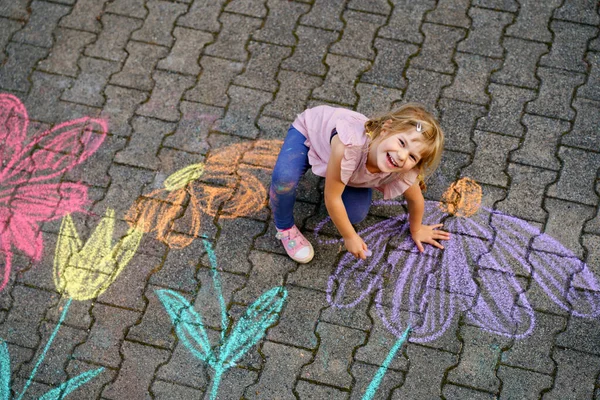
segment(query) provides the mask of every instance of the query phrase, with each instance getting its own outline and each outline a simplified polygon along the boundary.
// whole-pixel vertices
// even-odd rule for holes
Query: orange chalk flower
[[[221,218],[233,218],[249,215],[262,209],[266,204],[267,190],[257,177],[260,172],[270,172],[275,164],[282,141],[259,140],[255,142],[234,144],[217,150],[208,156],[205,163],[191,165],[176,172],[167,178],[164,189],[155,190],[147,196],[140,197],[128,212],[125,218],[133,225],[139,226],[143,231],[156,233],[156,238],[172,248],[183,248],[190,244],[199,233],[202,213],[214,217],[218,212]]]

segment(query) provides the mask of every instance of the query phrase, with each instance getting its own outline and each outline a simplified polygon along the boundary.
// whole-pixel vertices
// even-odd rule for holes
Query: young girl
[[[384,193],[384,199],[390,199],[403,194],[407,201],[411,236],[420,252],[423,252],[423,242],[444,249],[438,240],[449,240],[449,233],[438,229],[443,225],[423,225],[424,199],[421,191],[422,179],[430,175],[439,164],[443,145],[443,133],[436,119],[419,104],[406,104],[398,109],[373,119],[368,119],[363,115],[350,110],[325,106],[319,106],[306,110],[296,118],[289,130],[274,168],[270,190],[270,202],[278,236],[291,259],[301,263],[308,263],[314,256],[313,247],[294,224],[293,210],[298,182],[310,166],[316,175],[325,177],[325,204],[331,218],[344,240],[346,249],[357,258],[365,259],[370,253],[366,244],[355,231],[353,225],[363,220],[369,211],[373,187]]]

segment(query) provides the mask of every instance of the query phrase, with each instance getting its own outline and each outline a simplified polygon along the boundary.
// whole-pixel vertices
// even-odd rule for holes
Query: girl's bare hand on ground
[[[415,232],[411,232],[412,238],[420,252],[424,251],[423,243],[430,244],[441,249],[445,249],[437,240],[450,240],[450,233],[438,229],[444,225],[442,224],[437,224],[435,225],[422,225],[420,229]]]

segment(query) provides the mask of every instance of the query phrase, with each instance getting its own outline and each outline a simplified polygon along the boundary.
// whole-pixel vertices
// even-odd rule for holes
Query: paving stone
[[[276,95],[275,100],[266,106],[262,114],[293,121],[297,115],[304,111],[306,103],[313,89],[322,84],[322,79],[299,72],[280,70],[277,76],[277,80],[281,83]]]
[[[348,10],[343,13],[343,18],[345,22],[345,26],[340,40],[332,45],[329,51],[335,54],[371,60],[375,58],[375,53],[372,47],[373,40],[377,31],[386,21],[386,17]]]
[[[561,138],[561,143],[565,145],[593,151],[597,150],[600,146],[600,139],[596,133],[600,122],[600,103],[578,98],[574,100],[573,105],[577,112],[574,124],[573,129]]]
[[[357,97],[352,89],[352,82],[354,82],[357,76],[369,66],[368,62],[362,60],[347,58],[331,54],[328,54],[325,61],[329,68],[324,84],[313,91],[313,97],[338,103],[349,104],[355,104]]]
[[[549,216],[546,226],[545,233],[556,239],[563,245],[574,253],[577,257],[582,258],[583,254],[583,250],[578,238],[585,223],[588,220],[594,215],[594,209],[590,207],[552,198],[545,198],[545,208],[548,210]],[[546,249],[534,240],[532,246],[537,249],[548,250],[552,251],[552,249]],[[565,226],[570,226],[568,230],[564,229]]]
[[[0,16],[11,18],[24,21],[28,19],[29,15],[27,8],[29,4],[29,0],[2,0],[0,3]]]
[[[529,166],[509,163],[507,172],[510,177],[510,190],[506,199],[498,204],[498,210],[513,216],[542,223],[546,220],[547,214],[543,208],[543,197],[547,186],[555,181],[557,176],[556,172]]]
[[[250,0],[232,0],[225,8],[226,12],[236,13],[250,16],[258,18],[264,18],[268,12],[263,0],[262,2],[258,2]]]
[[[140,316],[138,312],[128,310],[96,303],[92,310],[94,322],[84,343],[78,345],[74,350],[73,357],[77,359],[99,364],[109,367],[118,368],[122,361],[119,351],[119,348],[125,336],[126,330],[135,323]]]
[[[266,338],[268,340],[300,347],[308,349],[314,349],[318,347],[318,342],[314,332],[320,310],[327,305],[325,295],[326,294],[303,288],[287,285],[288,297],[280,316],[278,324],[269,330]],[[305,378],[313,380],[315,376]],[[336,382],[335,386],[340,386]],[[305,360],[307,363],[310,359]]]
[[[35,348],[43,337],[39,335],[38,327],[42,318],[45,314],[49,304],[56,303],[59,297],[57,294],[23,286],[18,285],[14,287],[11,293],[14,302],[9,313],[4,322],[0,327],[0,337],[7,342],[24,347]]]
[[[295,33],[298,38],[298,42],[291,57],[287,58],[282,62],[281,67],[308,74],[317,75],[324,75],[327,71],[323,57],[329,47],[338,37],[338,33],[311,27],[299,25],[296,30]]]
[[[80,59],[78,65],[82,69],[77,79],[70,88],[64,92],[61,98],[63,100],[93,106],[100,107],[105,103],[105,98],[103,94],[103,90],[112,74],[118,71],[120,66],[114,62],[101,60],[93,58],[85,57]]]
[[[335,388],[330,387],[323,385],[311,383],[307,382],[308,381],[299,380],[295,390],[301,400],[317,400],[322,399],[339,400],[343,400],[347,399],[347,393]]]
[[[588,52],[586,58],[587,63],[590,65],[591,70],[589,73],[588,78],[586,84],[578,88],[577,93],[578,96],[599,101],[600,101],[600,90],[598,89],[600,85],[600,52]]]
[[[390,4],[385,0],[376,0],[367,2],[363,2],[359,0],[350,0],[348,4],[348,8],[350,9],[379,14],[385,15],[389,14],[392,9]]]
[[[405,41],[418,44],[423,42],[423,36],[419,28],[422,23],[423,16],[435,7],[435,1],[427,0],[428,1],[413,2],[405,0],[392,0],[393,10],[391,15],[387,24],[378,31],[378,36],[393,39]]]
[[[600,350],[598,336],[600,333],[599,325],[600,323],[597,319],[574,317],[569,318],[569,322],[566,331],[560,333],[556,338],[556,344],[563,347],[573,350],[576,350],[597,355],[600,355]]]
[[[521,123],[521,117],[526,103],[536,98],[536,93],[530,90],[509,86],[491,84],[487,87],[492,99],[488,114],[477,121],[477,129],[504,134],[511,136],[520,137],[524,135],[525,128]]]
[[[369,340],[364,347],[360,347],[356,352],[354,356],[355,360],[374,365],[382,365],[389,352],[399,339],[386,328],[376,310],[375,307],[370,307],[370,316],[373,323],[373,327],[370,331]],[[406,371],[408,369],[409,359],[403,353],[398,353],[389,365],[391,369]]]
[[[116,371],[104,368],[101,373],[96,376],[92,380],[77,388],[77,396],[88,399],[95,398],[99,398],[104,387],[116,377]],[[69,378],[73,378],[87,371],[96,370],[99,366],[76,360],[70,360],[66,368]]]
[[[344,24],[340,18],[345,7],[345,0],[315,0],[309,12],[301,17],[300,24],[306,25],[319,28],[338,31],[344,29]]]
[[[63,323],[73,328],[89,331],[92,324],[91,306],[90,302],[84,301],[76,301],[71,303],[69,310],[63,321]],[[46,322],[58,323],[64,308],[67,298],[64,297],[47,310],[46,317]]]
[[[177,25],[197,29],[204,30],[210,32],[218,32],[221,28],[218,18],[221,12],[222,7],[226,2],[226,0],[196,0],[191,5],[188,12],[177,20]]]
[[[145,0],[114,0],[107,4],[105,8],[106,12],[137,18],[144,19],[149,11],[144,7]]]
[[[371,69],[366,72],[361,76],[360,81],[368,83],[376,84],[391,88],[404,89],[406,86],[406,81],[402,76],[401,72],[405,69],[408,64],[408,59],[418,51],[418,47],[410,44],[383,39],[375,39],[375,46],[377,52],[377,56]]]
[[[243,64],[236,62],[206,56],[202,56],[200,63],[202,69],[202,73],[195,87],[186,92],[185,97],[186,100],[194,101],[216,106],[221,107],[225,107],[228,102],[227,90],[231,80],[243,70]]]
[[[402,91],[373,84],[358,83],[356,88],[359,98],[358,104],[356,107],[356,111],[367,116],[371,116],[384,111],[390,110],[395,102],[399,101],[403,96]]]
[[[485,332],[478,328],[464,325],[460,329],[464,342],[460,360],[456,368],[451,370],[448,374],[448,381],[455,383],[462,384],[485,391],[494,392],[499,388],[500,382],[495,373],[495,367],[501,352],[501,348],[505,347],[510,340]]]
[[[107,0],[78,0],[75,4],[71,13],[60,20],[60,27],[70,28],[97,33],[103,28],[100,22],[100,18],[103,12],[104,6]]]
[[[481,56],[470,54],[457,53],[454,58],[458,66],[458,70],[455,78],[451,86],[443,90],[443,96],[467,102],[472,102],[478,104],[487,104],[489,100],[485,90],[490,74],[501,65],[499,61]]]
[[[0,26],[0,48],[4,49],[15,32],[19,31],[25,24],[22,22],[5,19],[2,19]],[[0,63],[4,64],[5,58],[6,60],[6,55],[3,50],[0,54]]]
[[[178,103],[182,98],[185,91],[193,86],[195,82],[195,78],[167,72],[159,71],[155,71],[152,77],[155,82],[155,86],[148,101],[137,108],[136,114],[171,122],[176,122],[180,120],[181,114],[178,108]]]
[[[377,373],[379,367],[359,362],[355,362],[352,366],[351,372],[357,381],[353,388],[350,399],[362,399],[373,378]],[[382,379],[379,385],[376,389],[375,395],[379,398],[389,398],[389,397],[394,389],[403,384],[404,380],[404,373],[399,371],[388,369]]]
[[[131,36],[132,32],[138,29],[142,26],[142,21],[138,19],[112,14],[103,14],[101,20],[103,28],[100,32],[96,41],[93,45],[87,47],[85,51],[85,55],[114,61],[122,61],[126,59],[128,54],[124,49]]]
[[[365,338],[364,332],[340,326],[320,322],[317,326],[316,333],[320,340],[318,349],[314,361],[310,364],[302,368],[302,376],[303,378],[327,384],[334,385],[341,388],[349,388],[352,383],[352,378],[347,369],[347,365],[351,362],[353,350],[364,342]]]
[[[41,47],[52,47],[53,41],[52,33],[56,27],[59,20],[72,9],[67,6],[39,1],[33,1],[30,6],[31,14],[27,23],[24,28],[15,34],[12,38],[13,42],[25,43]]]
[[[563,162],[562,170],[558,181],[548,189],[548,195],[554,197],[591,205],[596,205],[598,201],[598,195],[596,194],[594,185],[596,178],[596,172],[600,166],[600,154],[562,146],[558,149],[558,156]]]
[[[235,61],[245,62],[249,56],[246,49],[246,44],[252,32],[259,28],[261,24],[261,20],[256,18],[249,17],[236,14],[222,13],[219,19],[222,23],[222,27],[217,37],[216,41],[205,48],[204,54],[221,57]]]
[[[311,354],[305,350],[300,349],[267,341],[263,345],[261,351],[265,359],[265,364],[257,383],[249,386],[246,390],[244,398],[253,399],[295,399],[293,392],[293,388],[297,375],[301,368],[310,358]]]
[[[226,371],[219,387],[218,396],[224,399],[238,399],[243,398],[245,388],[249,385],[255,382],[258,378],[257,372],[241,368],[231,368]]]
[[[494,9],[503,11],[516,12],[519,10],[519,5],[518,1],[514,0],[474,0],[473,5],[481,7],[486,8]]]
[[[74,77],[78,76],[79,70],[77,63],[83,49],[96,38],[96,34],[76,30],[61,28],[55,28],[54,33],[55,41],[49,56],[38,64],[38,68],[43,71]]]
[[[41,48],[25,44],[9,43],[5,50],[8,56],[5,60],[4,64],[0,70],[0,87],[6,90],[12,90],[22,92],[27,92],[30,86],[28,78],[29,74],[35,65],[48,54],[48,50]]]
[[[59,99],[63,92],[71,86],[73,80],[69,78],[38,72],[34,72],[31,77],[32,87],[26,99],[23,99],[29,113],[29,118],[40,121],[44,121],[49,123],[64,122],[61,117],[64,117],[64,104],[60,103]]]
[[[469,10],[468,15],[472,18],[472,23],[468,34],[465,40],[459,43],[457,50],[465,52],[490,57],[501,58],[504,50],[500,42],[502,34],[506,26],[513,21],[513,14],[474,7]]]
[[[249,256],[250,264],[247,268],[248,280],[244,288],[238,291],[235,296],[236,303],[250,304],[253,302],[265,292],[276,286],[281,286],[287,273],[293,268],[294,262],[283,262],[279,256],[262,253],[253,251]],[[239,272],[242,268],[243,264],[249,264],[244,261],[242,266],[234,264],[241,264],[241,262],[236,260],[236,263],[226,262],[222,263],[225,269]],[[225,247],[228,244],[220,245],[224,242],[220,239],[217,249]],[[254,227],[259,228],[258,223]],[[260,233],[255,230],[254,234]]]
[[[534,101],[529,103],[526,108],[526,112],[557,118],[569,120],[574,117],[574,111],[570,108],[571,98],[575,89],[584,82],[584,76],[570,72],[540,67],[537,72],[541,80],[541,84],[538,98]]]
[[[474,129],[476,121],[480,118],[484,116],[486,111],[484,107],[449,99],[442,99],[440,102],[441,114],[440,121],[445,133],[445,149],[466,152],[472,152],[474,148],[474,144],[471,140],[471,135]]]
[[[503,365],[523,368],[545,374],[552,374],[555,367],[552,356],[553,341],[552,340],[560,331],[564,330],[566,323],[566,319],[555,315],[538,312],[535,312],[536,325],[531,335],[523,339],[516,340],[510,348],[502,353],[501,361]],[[505,386],[508,381],[503,381]]]
[[[159,379],[163,379],[172,382],[181,384],[205,391],[207,389],[209,380],[207,371],[210,367],[202,361],[195,357],[189,349],[179,340],[168,362],[160,366],[156,375]]]
[[[144,293],[144,299],[147,300],[147,306],[142,316],[127,332],[126,339],[160,348],[171,349],[174,347],[175,339],[175,335],[172,334],[173,328],[170,318],[163,305],[157,297],[156,290],[161,288],[149,284]]]
[[[467,14],[470,5],[470,1],[464,0],[453,1],[451,0],[440,0],[434,10],[426,15],[425,20],[429,22],[439,23],[445,25],[456,26],[465,28],[469,28],[471,24],[471,20]]]
[[[266,92],[248,88],[232,85],[227,92],[231,100],[224,118],[217,121],[214,128],[222,132],[248,138],[256,138],[259,132],[255,125],[256,120],[261,108],[272,100],[272,95]]]
[[[546,2],[526,1],[520,2],[521,7],[517,15],[515,23],[507,28],[507,35],[525,39],[533,40],[543,42],[550,42],[553,37],[551,32],[548,28],[552,12],[557,6],[561,4],[561,0],[551,0]]]
[[[252,265],[247,258],[248,253],[240,254],[239,250],[235,251],[245,244],[247,249],[252,242],[254,236],[260,233],[265,228],[263,223],[247,219],[239,218],[233,219],[222,219],[218,222],[221,227],[221,235],[216,247],[215,252],[221,268],[229,272],[246,273],[250,272]]]
[[[548,52],[548,46],[544,44],[516,38],[505,37],[502,43],[504,48],[507,52],[502,68],[498,71],[493,73],[491,77],[492,82],[525,87],[535,89],[539,86],[539,81],[535,74],[537,64],[542,54]]]
[[[103,304],[126,308],[133,310],[142,311],[145,309],[147,301],[145,300],[143,295],[146,284],[146,280],[152,271],[160,265],[161,260],[141,253],[134,257],[112,285],[99,297],[98,301]]]
[[[118,85],[145,91],[149,91],[154,87],[154,82],[150,76],[159,59],[164,58],[168,52],[166,48],[140,42],[130,41],[125,49],[129,55],[121,71],[110,78],[110,83]]]
[[[156,380],[158,381],[154,381],[150,389],[154,399],[165,400],[177,400],[182,399],[182,400],[194,398],[203,398],[205,392],[200,390],[181,385],[173,384],[175,383]]]
[[[558,366],[557,372],[553,389],[544,394],[544,399],[585,398],[591,398],[594,391],[594,384],[597,375],[600,371],[600,357],[565,349],[566,350],[556,349],[553,354],[553,359],[557,362]]]
[[[102,393],[103,397],[107,399],[120,399],[124,397],[133,398],[146,398],[154,374],[159,365],[167,361],[168,355],[167,351],[127,341],[124,341],[121,348],[124,360],[116,380],[106,387]],[[139,362],[139,360],[144,360],[144,362]]]
[[[111,134],[119,136],[128,137],[131,135],[132,129],[130,122],[136,108],[149,97],[146,93],[133,89],[129,89],[116,86],[108,85],[104,91],[107,100],[103,108],[103,117],[108,120],[108,127]]]
[[[541,57],[540,65],[548,67],[558,68],[576,72],[585,73],[587,69],[587,65],[584,61],[584,55],[588,41],[598,34],[598,29],[593,27],[567,22],[559,21],[551,21],[550,28],[554,34],[553,41],[550,53]]]
[[[301,15],[306,13],[310,7],[309,5],[292,2],[286,2],[278,0],[268,0],[267,5],[269,13],[264,24],[261,29],[256,32],[252,35],[253,39],[281,45],[292,46],[296,45],[296,39],[293,32],[294,27]]]
[[[174,148],[194,153],[205,153],[209,148],[207,138],[211,127],[215,121],[223,116],[223,109],[218,107],[214,107],[186,101],[180,101],[179,106],[182,115],[174,134],[166,137],[163,144]]]
[[[408,84],[403,97],[403,102],[417,102],[422,104],[430,110],[435,110],[435,106],[442,92],[442,89],[451,84],[452,80],[451,76],[431,71],[409,68],[406,73]]]
[[[182,4],[159,0],[148,0],[145,5],[149,12],[141,29],[134,32],[131,39],[158,45],[169,46],[173,44],[174,39],[171,33],[172,27],[179,16],[183,14],[187,11],[187,6]]]
[[[39,367],[36,372],[35,379],[40,382],[54,386],[61,384],[66,378],[66,373],[64,370],[64,366],[69,359],[74,346],[85,339],[87,335],[86,331],[72,328],[68,326],[62,325],[54,337],[53,343],[45,354],[44,361]],[[49,323],[44,322],[39,329],[42,337],[43,346],[38,347],[38,351],[29,363],[24,364],[18,375],[24,378],[30,376],[48,341],[56,326],[54,322]]]
[[[498,370],[498,377],[503,381],[503,385],[499,399],[539,399],[542,392],[552,387],[552,377],[525,370],[503,366],[500,366]]]
[[[453,73],[455,69],[455,65],[452,59],[457,43],[466,36],[464,30],[452,27],[428,23],[424,23],[421,28],[425,35],[425,39],[417,56],[410,61],[411,67],[416,67],[438,72],[443,73]]]
[[[522,117],[522,122],[527,128],[523,143],[517,151],[511,152],[510,160],[534,166],[555,170],[560,169],[560,163],[556,156],[556,147],[561,139],[562,135],[569,130],[570,124],[563,121],[559,121],[543,117],[527,114]]]
[[[519,143],[519,139],[477,130],[474,132],[473,139],[477,145],[473,163],[464,170],[463,174],[470,177],[478,182],[501,186],[506,186],[508,183],[508,178],[505,172],[506,164],[506,155],[517,147]]]
[[[191,29],[176,27],[174,31],[174,35],[176,39],[175,43],[168,57],[159,62],[158,68],[190,75],[197,75],[201,72],[198,64],[198,60],[201,52],[205,45],[213,40],[213,35],[208,33]]]
[[[470,164],[471,160],[469,155],[463,152],[455,152],[447,149],[442,156],[442,164],[426,181],[427,189],[424,195],[426,199],[432,200],[436,200],[440,199],[450,186],[454,182],[461,176],[461,172],[463,168]]]
[[[156,154],[164,136],[175,130],[175,124],[161,121],[152,118],[140,117],[135,117],[131,123],[133,130],[130,140],[126,148],[115,156],[115,161],[122,163],[141,167],[154,170],[158,169],[159,161]]]
[[[248,46],[251,55],[247,65],[243,73],[234,79],[234,84],[262,90],[267,91],[275,92],[279,85],[275,78],[282,60],[291,54],[290,48],[270,44],[251,41]]]
[[[553,17],[559,19],[582,23],[592,25],[598,25],[600,22],[600,16],[594,11],[596,8],[596,2],[589,0],[569,0],[562,3],[560,7],[554,10]]]
[[[404,384],[393,392],[392,400],[411,398],[417,399],[434,398],[440,397],[442,382],[445,371],[457,362],[457,356],[453,354],[410,343],[406,345],[406,353],[410,363]]]

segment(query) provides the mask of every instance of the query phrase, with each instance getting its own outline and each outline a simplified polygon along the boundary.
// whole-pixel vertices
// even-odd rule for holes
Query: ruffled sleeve
[[[384,199],[392,199],[402,195],[403,193],[417,181],[418,174],[417,170],[414,169],[403,174],[399,174],[398,178],[382,186],[376,188],[383,193]]]
[[[336,123],[336,129],[339,139],[345,146],[344,154],[341,163],[341,179],[343,183],[347,185],[355,171],[360,167],[362,159],[366,151],[364,147],[367,140],[365,133],[364,124],[366,121],[366,117],[358,116],[350,116],[340,119]]]

